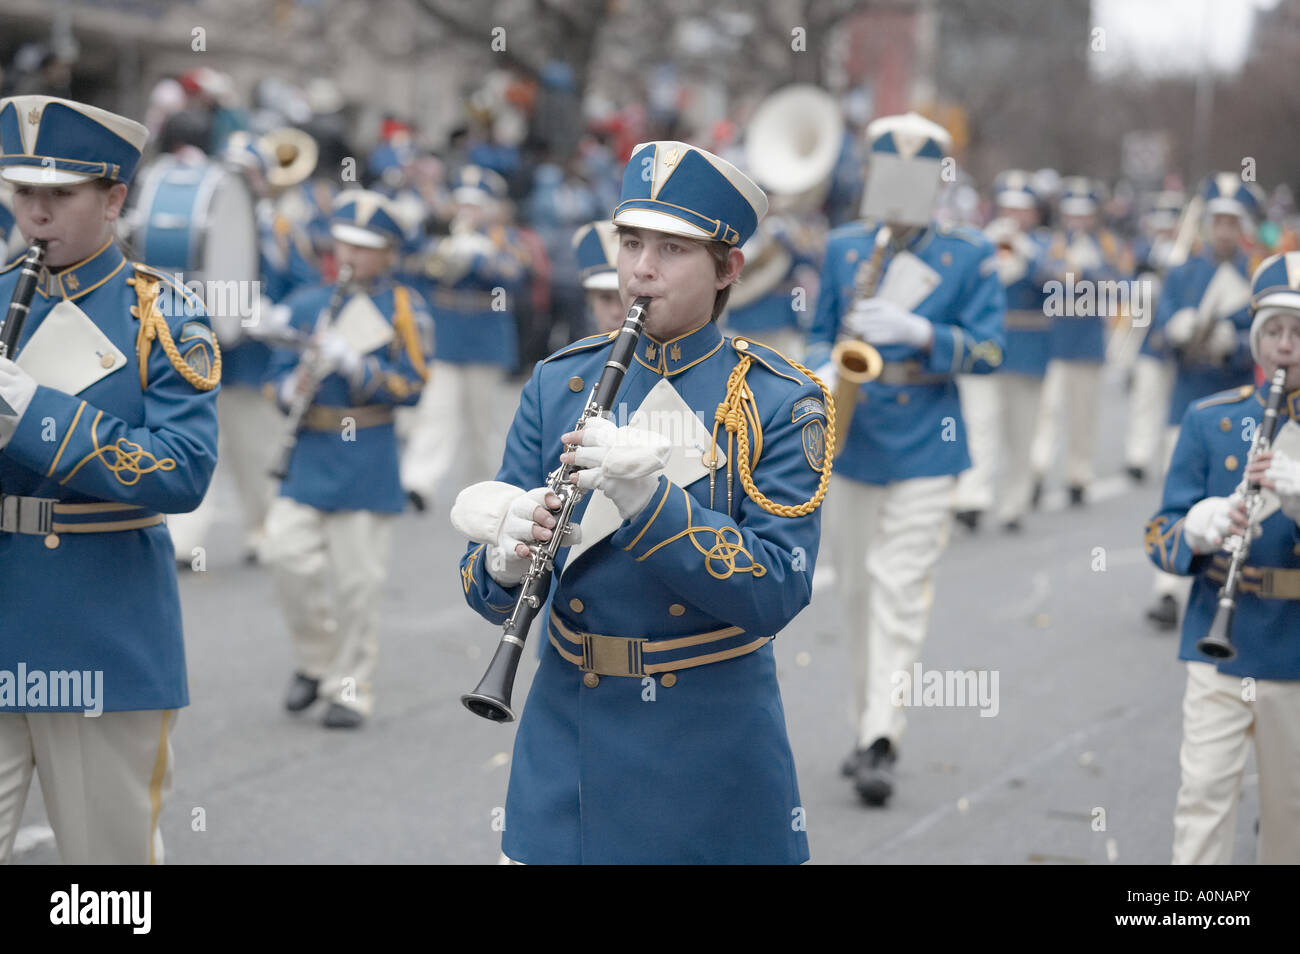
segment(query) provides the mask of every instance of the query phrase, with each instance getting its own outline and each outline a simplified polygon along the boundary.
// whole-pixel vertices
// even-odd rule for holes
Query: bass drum
[[[165,155],[151,164],[141,177],[138,198],[129,219],[133,243],[142,262],[160,270],[181,273],[184,283],[202,282],[204,302],[220,344],[232,348],[242,336],[241,320],[255,314],[258,299],[259,257],[258,230],[253,196],[243,179],[216,162],[188,163]]]

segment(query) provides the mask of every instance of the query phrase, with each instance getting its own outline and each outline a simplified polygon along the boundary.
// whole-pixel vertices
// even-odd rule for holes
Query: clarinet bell
[[[510,707],[510,698],[516,671],[522,650],[522,643],[515,644],[502,639],[487,671],[474,690],[461,696],[461,703],[474,714],[491,721],[504,723],[514,721],[515,715]]]
[[[1207,635],[1197,642],[1196,647],[1199,652],[1216,660],[1231,660],[1236,654],[1230,639],[1230,631],[1234,606],[1232,600],[1220,599],[1213,621]]]

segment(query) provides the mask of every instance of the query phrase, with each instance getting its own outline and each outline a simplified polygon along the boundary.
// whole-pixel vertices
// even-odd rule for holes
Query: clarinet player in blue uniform
[[[1145,550],[1158,569],[1193,578],[1178,656],[1188,665],[1180,756],[1181,778],[1174,818],[1174,864],[1227,864],[1233,861],[1242,776],[1253,744],[1259,779],[1258,862],[1300,864],[1300,518],[1300,253],[1291,252],[1266,259],[1252,275],[1250,351],[1264,372],[1265,385],[1248,384],[1196,401],[1185,413],[1166,479],[1160,510],[1145,526]],[[1229,536],[1247,532],[1243,487],[1248,480],[1259,481],[1264,491],[1237,592],[1230,632],[1233,658],[1213,659],[1199,651],[1198,642],[1210,632],[1229,559],[1222,551]],[[1250,455],[1254,432],[1261,424],[1271,381],[1278,368],[1286,368],[1285,393],[1270,451]]]
[[[33,771],[37,772],[61,858],[68,863],[162,863],[159,816],[172,782],[171,734],[178,710],[189,703],[174,552],[163,515],[194,510],[206,492],[216,461],[220,354],[200,302],[162,273],[123,258],[113,231],[148,133],[143,125],[101,109],[43,95],[0,100],[0,175],[13,184],[16,219],[26,241],[47,243],[46,260],[15,351],[17,361],[0,358],[0,568],[7,600],[0,616],[0,862],[10,857]],[[0,274],[0,301],[9,302],[22,269],[12,264]]]
[[[511,613],[530,562],[526,543],[550,539],[558,499],[546,488],[546,476],[564,460],[580,466],[579,485],[596,491],[583,499],[571,547],[560,551],[549,616],[539,615],[533,636],[548,642],[516,735],[507,800],[503,854],[520,863],[801,863],[809,858],[804,818],[776,675],[772,639],[808,604],[820,533],[819,508],[830,473],[827,392],[801,367],[749,339],[725,337],[716,323],[745,258],[739,249],[767,210],[766,196],[755,184],[726,161],[685,142],[661,141],[637,145],[627,165],[613,224],[619,227],[618,274],[625,310],[638,296],[650,298],[644,332],[624,377],[611,420],[600,418],[571,434],[608,357],[612,336],[600,335],[575,342],[538,364],[524,389],[497,478],[462,490],[452,511],[453,524],[472,540],[459,566],[466,600],[480,615],[499,625]]]

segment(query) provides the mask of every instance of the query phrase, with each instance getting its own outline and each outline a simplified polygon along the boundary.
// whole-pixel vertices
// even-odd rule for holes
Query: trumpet
[[[880,376],[884,362],[876,349],[861,338],[846,336],[837,342],[832,351],[831,360],[837,376],[833,396],[837,417],[836,440],[833,452],[837,457],[846,442],[860,386]],[[874,296],[884,271],[883,263],[892,235],[890,226],[882,226],[877,233],[871,256],[855,275],[855,297],[860,301]]]
[[[1245,503],[1247,522],[1245,535],[1233,535],[1224,543],[1231,559],[1225,580],[1219,591],[1216,611],[1208,633],[1196,644],[1199,652],[1217,660],[1230,660],[1236,653],[1231,641],[1231,628],[1237,591],[1242,570],[1249,553],[1253,528],[1258,521],[1258,515],[1262,502],[1261,484],[1256,480],[1251,480],[1246,484]],[[1256,431],[1247,460],[1247,465],[1271,446],[1285,390],[1286,368],[1278,368],[1271,382],[1268,401],[1262,422]]]

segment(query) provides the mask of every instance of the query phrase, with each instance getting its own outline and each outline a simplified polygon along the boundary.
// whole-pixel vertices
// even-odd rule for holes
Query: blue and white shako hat
[[[1147,218],[1148,225],[1154,229],[1163,229],[1170,228],[1178,224],[1185,202],[1185,196],[1181,191],[1173,190],[1164,190],[1155,195],[1150,212]]]
[[[1250,344],[1252,353],[1257,363],[1259,359],[1258,340],[1264,324],[1272,317],[1282,311],[1300,312],[1300,251],[1292,251],[1273,255],[1262,261],[1253,274],[1251,285],[1251,306],[1253,315],[1250,333]]]
[[[506,181],[499,173],[481,166],[472,164],[461,167],[451,178],[452,197],[454,201],[470,204],[488,204],[506,199],[508,191]]]
[[[997,176],[994,183],[994,195],[996,204],[1001,207],[1011,209],[1038,209],[1038,196],[1034,189],[1031,174],[1024,170],[1007,170]]]
[[[611,221],[601,220],[582,225],[575,233],[572,242],[576,255],[583,288],[590,290],[618,290],[617,262],[619,242],[616,226]]]
[[[1063,180],[1059,200],[1059,208],[1062,215],[1083,216],[1096,214],[1102,198],[1100,187],[1092,180],[1083,176],[1071,176]]]
[[[862,217],[896,225],[926,226],[931,221],[937,199],[943,186],[942,163],[953,147],[951,137],[944,127],[914,112],[877,118],[866,127],[869,161],[866,186],[860,211]]]
[[[1208,177],[1203,185],[1201,195],[1205,202],[1205,215],[1210,216],[1217,214],[1229,214],[1239,216],[1244,226],[1249,228],[1262,217],[1264,201],[1257,187],[1242,180],[1238,173],[1220,172]]]
[[[25,95],[0,99],[0,176],[13,183],[43,186],[75,184],[102,178],[128,184],[137,167],[149,132],[142,124],[99,108],[68,100],[42,95]]]
[[[613,225],[652,230],[704,241],[718,241],[737,248],[752,236],[768,209],[767,196],[757,184],[729,162],[701,148],[678,141],[656,141],[636,145],[625,168],[620,199],[612,217]]]
[[[382,194],[369,190],[353,189],[342,192],[335,198],[330,221],[330,233],[335,240],[358,246],[370,248],[400,247],[408,233],[401,223],[401,217],[390,200]]]

